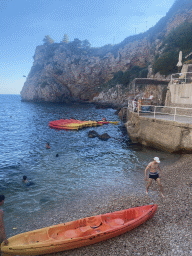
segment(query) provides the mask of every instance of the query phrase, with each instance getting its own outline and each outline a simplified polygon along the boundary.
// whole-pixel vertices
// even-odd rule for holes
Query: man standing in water
[[[147,185],[146,192],[146,194],[148,194],[148,190],[152,182],[152,180],[158,181],[157,182],[159,185],[161,193],[161,196],[164,197],[163,193],[163,189],[161,184],[159,176],[158,171],[159,170],[162,176],[162,174],[161,170],[159,166],[160,161],[158,157],[156,157],[155,156],[154,161],[153,161],[149,163],[145,170],[145,179],[147,182],[147,171],[149,168],[149,181]]]
[[[4,242],[6,246],[8,244],[8,240],[7,240],[4,226],[3,217],[4,214],[2,210],[0,210],[0,245],[3,241]],[[0,206],[2,206],[4,202],[5,198],[5,197],[4,195],[0,195]],[[1,249],[0,251],[1,253]]]

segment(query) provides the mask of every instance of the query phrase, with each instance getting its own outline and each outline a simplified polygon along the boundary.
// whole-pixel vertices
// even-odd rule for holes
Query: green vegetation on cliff
[[[169,74],[177,72],[177,66],[176,66],[178,61],[179,51],[183,51],[183,61],[185,61],[184,57],[191,52],[192,52],[192,23],[185,22],[180,25],[171,31],[165,39],[163,40],[161,48],[163,51],[162,55],[158,56],[156,56],[156,60],[154,61],[153,68],[154,73],[160,72],[160,74],[165,75],[169,75]]]
[[[167,37],[165,39],[162,46],[166,48],[166,51],[170,51],[174,49],[186,51],[191,51],[192,47],[192,23],[185,22],[183,23],[171,31]]]
[[[54,40],[48,35],[47,34],[43,40],[44,44],[45,44],[49,45],[54,43]]]
[[[69,39],[67,34],[64,34],[64,36],[62,42],[63,43],[67,43],[65,44],[69,43]]]
[[[177,66],[178,58],[178,51],[170,51],[172,52],[167,52],[165,53],[154,62],[153,67],[153,72],[155,73],[160,72],[161,75],[166,75],[166,76],[173,73],[177,73],[178,70],[176,64]]]
[[[146,68],[142,68],[138,66],[133,66],[131,69],[124,72],[123,71],[119,71],[115,73],[113,78],[109,81],[103,85],[106,88],[110,88],[116,86],[117,84],[121,84],[125,87],[127,87],[131,81],[132,81],[136,78],[145,78],[147,77],[148,69]]]

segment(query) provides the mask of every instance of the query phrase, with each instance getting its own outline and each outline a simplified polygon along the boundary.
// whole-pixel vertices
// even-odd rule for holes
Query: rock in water
[[[99,139],[106,141],[107,140],[110,138],[111,138],[107,133],[103,133],[105,134],[99,135]]]
[[[92,130],[88,132],[88,137],[91,138],[99,137],[99,135],[96,131]]]

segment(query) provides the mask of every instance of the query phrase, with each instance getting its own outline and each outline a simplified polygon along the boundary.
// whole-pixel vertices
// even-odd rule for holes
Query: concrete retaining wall
[[[131,140],[136,143],[140,143],[145,146],[151,147],[165,151],[173,153],[174,152],[181,152],[192,153],[192,125],[170,121],[156,119],[143,117],[136,114],[138,113],[129,112],[127,109],[127,120],[128,120],[125,124],[128,134]]]
[[[175,104],[179,105],[177,104],[187,105],[191,105],[192,101],[192,84],[171,84],[170,83],[169,88],[171,95],[171,103]]]

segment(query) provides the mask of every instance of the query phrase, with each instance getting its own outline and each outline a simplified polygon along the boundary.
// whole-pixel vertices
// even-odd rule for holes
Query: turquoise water
[[[6,198],[4,206],[6,231],[8,236],[20,231],[19,226],[23,226],[22,230],[25,230],[25,226],[31,216],[45,216],[51,214],[54,219],[54,214],[60,212],[66,213],[71,212],[75,209],[82,209],[91,200],[92,207],[102,205],[107,199],[133,193],[144,193],[145,189],[144,176],[144,170],[147,164],[155,156],[159,156],[163,163],[174,160],[177,156],[132,145],[130,142],[123,125],[113,109],[96,109],[94,105],[80,105],[78,104],[68,105],[45,103],[39,103],[21,102],[20,95],[0,95],[0,114],[1,118],[0,129],[0,194],[4,194]],[[101,120],[103,116],[112,121],[119,121],[118,125],[109,124],[97,127],[84,128],[78,131],[59,131],[49,128],[49,121],[60,119],[71,118],[82,120]],[[88,131],[95,130],[100,134],[107,133],[112,137],[107,141],[102,141],[97,138],[88,138]],[[27,188],[22,182],[23,175],[27,175],[28,179],[35,184]],[[50,143],[50,149],[46,149],[46,142]],[[12,231],[14,227],[18,227],[16,231]]]

